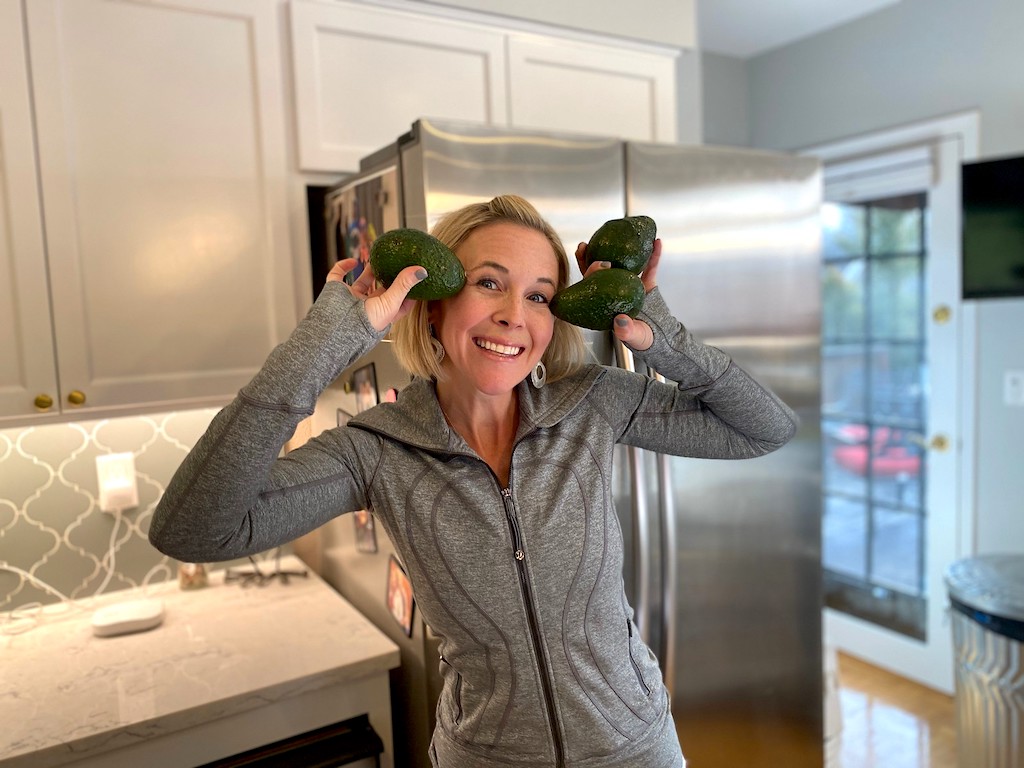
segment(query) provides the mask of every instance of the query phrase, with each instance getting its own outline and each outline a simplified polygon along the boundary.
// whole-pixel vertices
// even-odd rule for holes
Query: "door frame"
[[[953,316],[951,332],[956,340],[950,352],[957,380],[946,383],[947,399],[951,388],[956,411],[953,415],[954,440],[952,448],[955,461],[954,530],[940,548],[947,558],[959,559],[975,552],[975,433],[976,307],[960,298],[959,279],[959,227],[950,222],[933,220],[931,228],[939,251],[956,254],[956,286],[943,285]],[[932,558],[927,559],[926,580],[928,587],[928,643],[922,643],[861,619],[827,608],[823,610],[825,644],[946,693],[952,694],[954,666],[951,631],[942,573],[937,570]],[[979,112],[970,111],[802,149],[800,153],[820,158],[824,165],[853,158],[887,154],[909,146],[933,143],[938,147],[939,163],[948,162],[958,151],[960,164],[976,159],[979,151]],[[958,172],[952,180],[944,172],[934,186],[950,206],[951,195],[959,196],[959,189],[941,186],[958,182]],[[928,542],[926,553],[934,553],[937,542]],[[933,299],[925,310],[930,314]],[[930,419],[929,433],[934,429]]]

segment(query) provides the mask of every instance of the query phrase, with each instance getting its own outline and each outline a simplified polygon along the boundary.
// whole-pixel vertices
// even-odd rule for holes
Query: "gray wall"
[[[904,0],[886,9],[836,29],[752,59],[749,65],[752,144],[764,148],[796,149],[838,138],[975,108],[981,111],[981,142],[983,154],[990,156],[1019,152],[1024,141],[1024,2],[1017,0]]]
[[[704,55],[705,140],[711,143],[742,143],[742,132],[728,121],[748,110],[750,146],[775,149],[797,149],[976,108],[981,114],[980,155],[985,158],[1024,153],[1024,2],[1020,0],[906,0],[849,24],[743,62]],[[1024,408],[1004,406],[1002,399],[1003,376],[1006,369],[1024,370],[1024,300],[977,302],[977,370],[965,373],[975,378],[976,455],[968,457],[976,470],[975,510],[978,552],[1005,551],[1024,552],[1024,518],[1018,501],[1024,497],[1023,446]]]
[[[702,53],[701,59],[703,86],[702,105],[705,143],[709,144],[744,147],[751,146],[751,131],[749,109],[750,99],[748,65],[745,60],[712,53]]]

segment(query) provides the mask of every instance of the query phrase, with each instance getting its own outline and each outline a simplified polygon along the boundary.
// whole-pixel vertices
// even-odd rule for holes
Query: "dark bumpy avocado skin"
[[[552,299],[550,310],[556,317],[577,326],[594,330],[611,330],[615,316],[623,313],[635,318],[642,308],[645,294],[643,283],[637,275],[628,270],[616,268],[598,270],[582,280],[558,292]]]
[[[401,270],[409,266],[418,265],[426,269],[429,275],[409,292],[408,297],[419,300],[431,300],[447,298],[459,292],[466,282],[464,267],[453,252],[430,234],[411,228],[399,228],[384,233],[375,240],[370,250],[370,264],[376,277],[386,286],[390,286]]]
[[[598,261],[609,261],[613,267],[625,269],[638,275],[644,269],[652,253],[657,231],[656,224],[652,218],[643,215],[609,220],[596,231],[587,245],[586,258],[588,265]]]

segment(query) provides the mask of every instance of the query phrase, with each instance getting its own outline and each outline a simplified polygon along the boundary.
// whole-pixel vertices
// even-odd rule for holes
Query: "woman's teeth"
[[[477,346],[495,353],[508,356],[515,356],[519,354],[523,351],[523,347],[503,345],[484,340],[476,340]]]

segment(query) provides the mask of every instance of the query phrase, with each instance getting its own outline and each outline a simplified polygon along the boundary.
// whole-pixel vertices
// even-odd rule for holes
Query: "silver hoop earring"
[[[531,382],[535,388],[540,389],[546,384],[546,367],[542,361],[539,361],[532,371],[530,375]]]
[[[444,347],[438,339],[431,337],[430,342],[435,360],[439,363],[443,361],[446,353]]]

